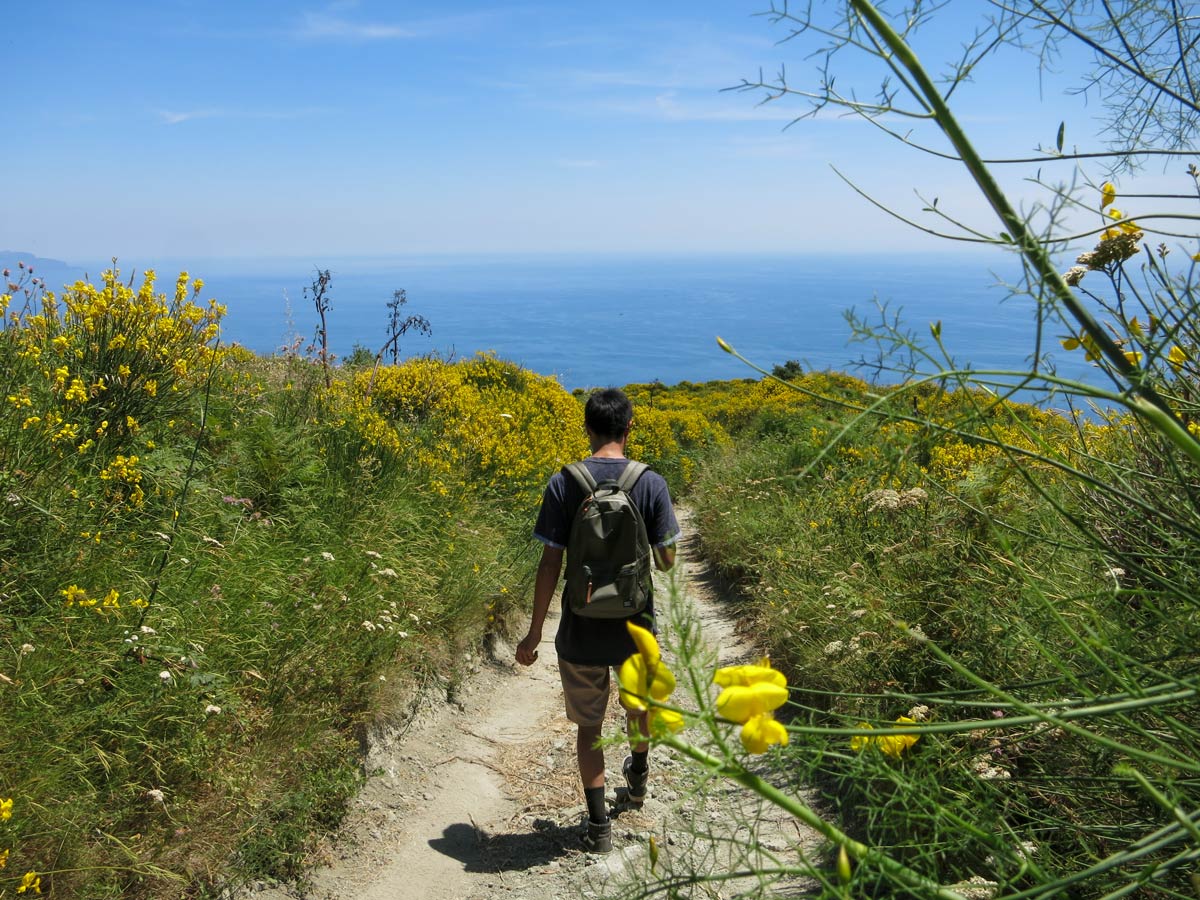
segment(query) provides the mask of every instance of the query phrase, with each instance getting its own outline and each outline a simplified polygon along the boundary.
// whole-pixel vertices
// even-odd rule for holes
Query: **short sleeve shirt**
[[[578,616],[571,611],[564,595],[561,599],[561,614],[555,644],[559,658],[578,665],[617,666],[636,651],[623,619],[595,619]],[[561,470],[551,478],[545,490],[533,536],[547,546],[566,549],[575,514],[585,495],[576,480]],[[643,516],[650,544],[655,547],[669,546],[678,540],[680,533],[665,478],[648,469],[640,476],[629,495]],[[618,479],[629,461],[622,458],[590,457],[583,461],[597,482]],[[653,597],[647,609],[632,618],[644,627],[653,628]]]

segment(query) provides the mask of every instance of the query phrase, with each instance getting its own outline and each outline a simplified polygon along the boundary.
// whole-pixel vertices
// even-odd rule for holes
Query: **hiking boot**
[[[612,851],[611,822],[596,823],[589,820],[582,841],[584,850],[589,853],[602,854]]]
[[[648,768],[640,772],[633,771],[633,756],[625,758],[622,771],[627,783],[627,793],[629,801],[640,804],[644,801],[647,792]]]

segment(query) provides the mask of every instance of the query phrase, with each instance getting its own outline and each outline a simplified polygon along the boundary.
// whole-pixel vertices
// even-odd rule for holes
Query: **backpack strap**
[[[623,471],[617,483],[619,488],[627,493],[631,492],[634,486],[644,472],[649,468],[646,463],[638,461],[630,461]]]
[[[569,464],[562,470],[572,475],[583,491],[585,497],[593,493],[596,489],[598,485],[591,473],[583,462],[580,461]]]

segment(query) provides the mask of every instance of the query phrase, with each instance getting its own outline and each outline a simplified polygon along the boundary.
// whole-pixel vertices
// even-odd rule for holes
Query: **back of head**
[[[624,435],[632,420],[632,404],[622,390],[609,388],[593,393],[589,398],[585,406],[585,425],[598,436],[612,440],[620,439]]]

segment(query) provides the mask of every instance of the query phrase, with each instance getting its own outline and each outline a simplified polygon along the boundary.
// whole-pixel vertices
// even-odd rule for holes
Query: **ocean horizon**
[[[889,384],[899,377],[862,365],[877,354],[872,346],[851,342],[846,310],[878,318],[877,303],[929,348],[931,323],[940,322],[943,341],[958,365],[990,370],[1024,369],[1034,346],[1034,301],[1010,295],[1000,282],[1016,280],[1017,260],[1003,256],[909,254],[796,256],[760,255],[431,256],[407,258],[343,258],[326,261],[226,259],[155,262],[159,288],[167,292],[181,268],[206,282],[201,296],[227,306],[222,339],[261,354],[275,353],[297,341],[311,343],[318,322],[307,289],[320,269],[330,269],[329,348],[342,359],[358,345],[375,352],[386,342],[387,305],[396,289],[407,292],[402,314],[424,316],[433,328],[429,337],[411,332],[400,340],[402,358],[430,354],[457,359],[486,351],[558,380],[568,389],[660,381],[666,384],[755,377],[759,374],[718,347],[718,336],[765,370],[793,359],[809,370],[836,370]],[[87,272],[94,281],[110,264],[82,266],[44,261],[39,273],[53,291]],[[1050,346],[1064,375],[1086,378],[1088,371],[1078,360],[1058,349],[1057,339]],[[141,269],[120,262],[123,278],[140,278]]]

